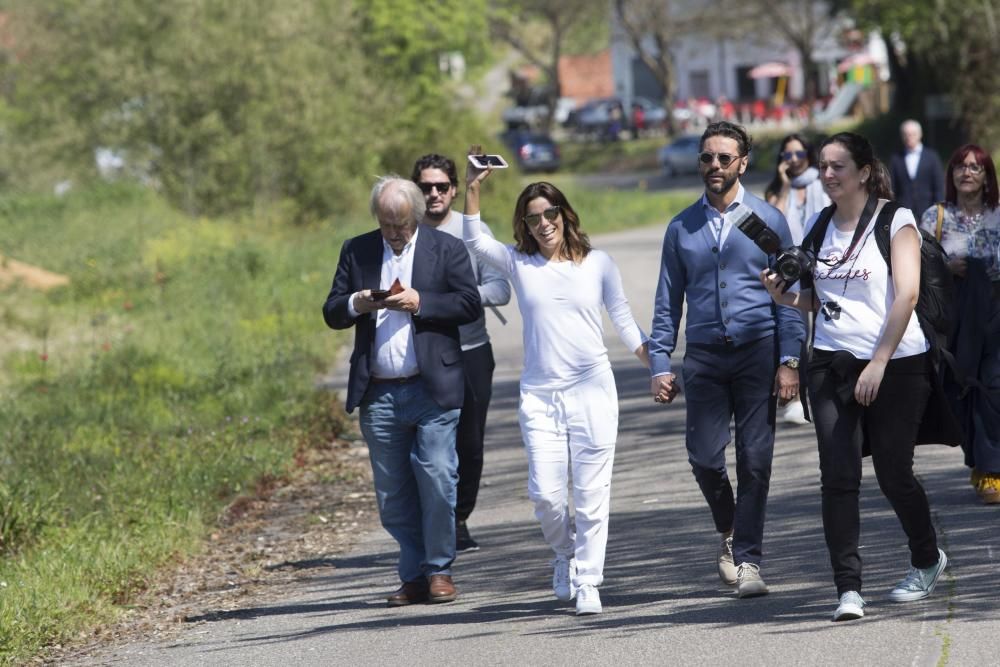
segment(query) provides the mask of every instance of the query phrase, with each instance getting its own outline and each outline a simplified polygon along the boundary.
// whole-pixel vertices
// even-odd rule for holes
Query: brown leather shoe
[[[450,575],[434,574],[429,577],[429,593],[428,602],[433,603],[437,603],[450,602],[455,600],[457,596],[457,590]]]
[[[397,607],[426,602],[428,599],[428,582],[424,579],[421,579],[408,582],[404,582],[400,588],[393,593],[387,598],[388,607]]]

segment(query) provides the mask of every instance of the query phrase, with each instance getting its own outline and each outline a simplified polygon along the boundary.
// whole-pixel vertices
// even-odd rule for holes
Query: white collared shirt
[[[912,150],[906,151],[904,158],[906,168],[910,179],[912,180],[916,178],[919,161],[921,156],[923,147],[921,142]]]
[[[743,203],[745,190],[740,182],[735,199],[727,206],[725,213],[718,211],[710,202],[707,197],[707,194],[703,194],[702,201],[702,205],[709,223],[713,232],[713,236],[717,239],[718,246],[721,250],[723,244],[732,228],[732,224],[728,214],[734,210],[737,206]]]
[[[395,378],[412,376],[420,373],[415,352],[412,325],[412,317],[410,313],[382,308],[370,314],[375,318],[375,352],[372,362],[372,376],[379,378]],[[415,245],[420,231],[418,226],[409,242],[397,256],[384,239],[379,289],[388,289],[397,278],[403,286],[412,286],[413,257]],[[348,310],[353,317],[359,316],[353,305],[355,294],[348,300]]]

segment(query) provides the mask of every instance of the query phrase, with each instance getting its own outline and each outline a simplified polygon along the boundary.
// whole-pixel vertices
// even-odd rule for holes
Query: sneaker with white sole
[[[894,602],[907,602],[920,600],[929,596],[933,591],[947,564],[947,557],[942,550],[938,548],[939,560],[935,565],[923,569],[911,567],[907,575],[889,594],[889,599]]]
[[[739,565],[737,569],[737,594],[739,598],[747,598],[761,596],[768,594],[768,588],[759,573],[759,566],[748,562],[744,562]]]
[[[832,618],[834,622],[840,621],[853,620],[863,618],[864,614],[863,608],[867,605],[858,592],[854,591],[847,591],[840,596],[838,606],[835,611]]]
[[[721,580],[727,585],[732,586],[737,584],[737,569],[734,562],[732,547],[733,539],[731,534],[723,537],[719,547],[718,556],[718,573]]]
[[[568,601],[573,599],[577,592],[572,582],[576,574],[576,570],[575,559],[567,558],[562,556],[558,556],[552,561],[553,569],[553,576],[552,581],[553,591],[557,599],[564,601]]]
[[[584,584],[577,589],[576,598],[576,616],[600,614],[602,611],[602,607],[599,593],[597,587],[590,584]]]

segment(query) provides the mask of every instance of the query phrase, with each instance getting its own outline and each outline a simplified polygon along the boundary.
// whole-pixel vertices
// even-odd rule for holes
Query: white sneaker
[[[739,598],[746,598],[766,595],[769,591],[765,583],[760,576],[759,571],[759,566],[755,564],[747,562],[742,562],[737,569],[737,594]]]
[[[889,599],[894,602],[909,602],[926,598],[932,593],[947,564],[948,560],[944,552],[939,549],[939,561],[931,567],[922,569],[911,567],[907,575],[889,594]]]
[[[733,539],[731,534],[728,536],[724,536],[720,544],[718,554],[718,573],[721,580],[727,585],[732,586],[737,584],[737,569],[734,562],[732,547]]]
[[[590,615],[602,613],[602,607],[599,593],[597,587],[589,584],[585,584],[579,587],[576,597],[576,615]]]
[[[804,425],[810,423],[805,417],[802,403],[797,399],[792,399],[780,410],[782,411],[781,418],[783,422],[798,425]]]
[[[562,601],[568,601],[573,599],[577,592],[572,582],[576,574],[576,567],[575,560],[561,556],[557,556],[552,562],[553,568],[553,577],[552,581],[553,591],[556,598]]]
[[[836,622],[838,621],[853,620],[863,618],[864,614],[863,610],[866,604],[857,591],[847,591],[840,596],[839,600],[839,604],[834,613],[832,620]]]

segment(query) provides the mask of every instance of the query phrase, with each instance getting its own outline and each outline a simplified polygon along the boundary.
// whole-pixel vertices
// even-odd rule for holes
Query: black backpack
[[[956,297],[953,278],[947,263],[947,254],[933,234],[918,228],[922,238],[919,296],[915,311],[922,330],[932,346],[940,350],[947,349],[947,339],[953,334],[956,314],[955,309]],[[890,277],[892,273],[890,245],[890,230],[894,215],[901,205],[891,200],[885,203],[875,220],[874,236],[878,247],[887,265]],[[803,248],[812,251],[813,257],[817,255],[836,206],[830,205],[822,210],[816,222],[803,242]]]

